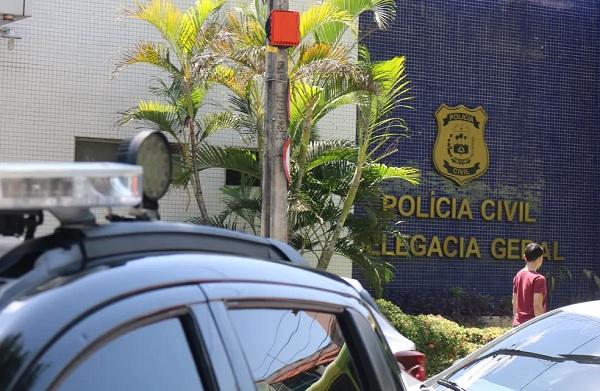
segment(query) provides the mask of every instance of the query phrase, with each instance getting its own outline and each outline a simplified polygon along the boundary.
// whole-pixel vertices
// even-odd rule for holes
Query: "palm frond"
[[[291,83],[290,100],[290,112],[289,116],[290,120],[289,127],[289,131],[294,143],[298,145],[301,141],[301,131],[306,121],[312,122],[312,117],[311,117],[314,106],[319,99],[321,91],[319,87],[312,86],[308,84],[300,82]]]
[[[258,161],[255,153],[247,149],[231,147],[223,147],[211,145],[204,143],[197,147],[197,154],[196,168],[201,171],[212,168],[221,168],[233,170],[260,180],[262,173],[262,169]]]
[[[306,11],[301,14],[300,21],[300,35],[302,40],[308,37],[312,38],[317,42],[322,42],[335,43],[347,28],[351,26],[352,16],[347,12],[338,8],[330,2],[312,6]]]
[[[328,80],[334,78],[342,78],[351,79],[355,78],[356,68],[352,63],[344,61],[339,61],[334,58],[324,58],[320,59],[315,59],[307,64],[303,64],[294,70],[293,74],[290,75],[292,80],[305,80],[305,79],[318,81],[319,80]]]
[[[177,36],[178,45],[185,54],[191,54],[195,46],[199,42],[198,37],[201,29],[210,16],[217,12],[222,6],[224,2],[223,0],[199,0],[182,15]]]
[[[346,12],[354,18],[356,18],[362,13],[366,11],[372,11],[374,20],[380,29],[388,29],[395,20],[396,8],[396,0],[327,0],[327,3],[331,4],[337,8]]]
[[[347,145],[341,146],[342,143],[336,143],[337,140],[323,142],[323,141],[312,142],[309,151],[309,157],[306,169],[310,171],[317,167],[333,162],[344,161],[356,162],[357,151],[357,147],[348,142]],[[318,151],[318,156],[316,152],[316,151]]]
[[[132,108],[122,113],[121,118],[117,121],[117,125],[123,125],[135,121],[140,121],[150,128],[165,132],[175,136],[178,136],[182,130],[177,115],[177,108],[172,105],[166,103],[151,101],[140,101],[137,107]]]
[[[405,80],[405,57],[394,57],[386,61],[376,62],[371,65],[371,71],[373,82],[377,87],[376,99],[378,117],[384,117],[398,106],[401,102],[411,98],[404,95],[410,90],[407,87],[409,82]]]
[[[228,218],[235,221],[240,219],[245,222],[245,225],[251,229],[254,234],[258,234],[261,215],[261,206],[262,204],[260,191],[255,187],[256,179],[243,175],[239,186],[226,186],[222,189],[224,196],[223,200],[226,208],[220,215],[223,219]]]
[[[201,119],[198,124],[200,129],[202,130],[202,134],[200,135],[199,142],[204,141],[208,137],[213,134],[217,131],[223,129],[238,129],[241,122],[239,116],[231,112],[218,112],[216,113],[211,113],[202,115]]]
[[[356,164],[348,160],[334,160],[313,168],[310,172],[305,181],[310,186],[315,186],[317,187],[326,194],[333,194],[345,197],[349,188],[351,179],[356,169]]]
[[[236,72],[236,69],[222,64],[219,64],[214,68],[212,76],[212,80],[226,87],[234,93],[237,97],[241,97],[245,95],[248,80],[245,78],[240,80],[240,74]]]
[[[320,191],[313,191],[308,188],[308,191],[299,193],[290,199],[290,221],[293,223],[292,227],[294,231],[311,227],[318,227],[321,232],[321,237],[312,238],[316,242],[323,239],[323,233],[330,229],[332,221],[336,221],[340,214],[341,210],[337,204],[328,194],[324,194]]]
[[[359,106],[362,102],[362,93],[358,91],[354,91],[350,88],[344,89],[326,88],[323,94],[321,94],[320,99],[317,103],[313,115],[313,120],[317,122],[324,118],[328,114],[342,107],[352,105]],[[351,130],[355,132],[355,129]]]
[[[139,2],[132,8],[125,9],[123,13],[125,17],[141,20],[150,24],[156,28],[167,42],[171,44],[175,50],[177,46],[177,39],[182,16],[182,12],[172,1],[156,0],[151,0],[147,3],[143,3]]]
[[[348,236],[338,239],[335,248],[335,252],[349,259],[363,271],[376,297],[381,297],[383,290],[383,285],[393,279],[394,273],[394,267],[389,263],[381,260],[367,253],[359,244],[355,244]]]
[[[175,76],[179,75],[179,71],[175,65],[170,62],[170,52],[167,46],[161,43],[144,41],[138,43],[131,49],[124,52],[120,60],[117,63],[113,75],[118,74],[125,66],[136,64],[149,64],[160,68],[170,74]]]
[[[191,224],[202,225],[209,225],[215,227],[232,231],[245,231],[239,227],[237,221],[231,221],[226,217],[219,215],[217,216],[210,216],[207,221],[199,217],[194,217],[187,220],[186,222]]]

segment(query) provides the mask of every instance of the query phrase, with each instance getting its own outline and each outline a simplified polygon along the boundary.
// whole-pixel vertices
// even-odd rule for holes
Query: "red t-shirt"
[[[544,276],[536,272],[529,271],[527,268],[523,268],[515,276],[513,280],[513,293],[516,294],[516,313],[513,320],[513,326],[519,325],[535,317],[534,311],[533,298],[535,293],[539,293],[543,294],[543,302],[544,312],[546,309],[546,298],[547,294],[546,281]]]

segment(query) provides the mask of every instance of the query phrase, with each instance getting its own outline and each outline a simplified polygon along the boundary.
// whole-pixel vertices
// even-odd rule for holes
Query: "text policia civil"
[[[408,195],[397,196],[385,194],[382,198],[382,209],[397,212],[399,216],[406,218],[456,220],[472,221],[478,219],[491,223],[496,222],[520,224],[535,224],[537,220],[528,201],[516,200],[502,200],[486,199],[475,205],[468,198],[438,197],[433,193],[427,197]],[[482,259],[481,245],[475,237],[452,236],[440,237],[436,235],[430,237],[420,234],[391,236],[386,234],[382,234],[380,245],[374,245],[367,248],[370,253],[376,255],[399,257],[426,257],[462,259]],[[535,240],[527,238],[508,238],[498,237],[491,240],[487,254],[497,260],[521,260],[526,245]],[[558,241],[544,241],[539,243],[544,247],[547,261],[564,261],[565,257],[560,254]]]

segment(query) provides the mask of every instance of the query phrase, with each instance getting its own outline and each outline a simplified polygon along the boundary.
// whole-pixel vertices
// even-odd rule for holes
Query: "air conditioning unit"
[[[0,25],[2,25],[23,19],[31,16],[30,8],[31,8],[31,0],[0,0]]]

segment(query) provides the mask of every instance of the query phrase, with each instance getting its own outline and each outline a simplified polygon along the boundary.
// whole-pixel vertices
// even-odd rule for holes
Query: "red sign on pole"
[[[272,10],[270,17],[270,27],[268,32],[269,36],[270,45],[278,47],[289,47],[296,46],[300,43],[299,19],[300,17],[299,12],[295,11],[277,10]]]

